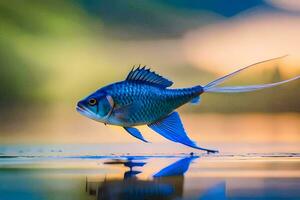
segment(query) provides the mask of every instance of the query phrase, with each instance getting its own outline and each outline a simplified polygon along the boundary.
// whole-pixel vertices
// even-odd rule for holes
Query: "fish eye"
[[[88,100],[88,104],[91,106],[92,106],[96,105],[97,101],[95,98],[92,98]]]

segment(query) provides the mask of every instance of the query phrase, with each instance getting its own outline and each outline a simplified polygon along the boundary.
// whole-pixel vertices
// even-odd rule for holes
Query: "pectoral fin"
[[[144,138],[138,129],[131,127],[124,127],[124,128],[128,133],[137,138],[143,141],[144,142],[148,143],[148,141],[144,139]]]
[[[170,115],[163,119],[148,125],[150,128],[164,137],[172,141],[186,145],[196,149],[203,150],[209,152],[218,152],[215,150],[211,150],[199,147],[196,143],[189,138],[186,133],[183,126],[178,113],[174,112],[170,114]]]

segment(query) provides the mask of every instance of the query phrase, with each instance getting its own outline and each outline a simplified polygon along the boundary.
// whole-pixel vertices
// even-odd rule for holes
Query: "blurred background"
[[[229,85],[269,83],[293,77],[300,74],[300,2],[296,0],[253,0],[249,1],[229,0],[186,1],[180,0],[78,0],[71,1],[51,0],[40,1],[35,0],[12,0],[0,2],[0,145],[23,144],[120,144],[141,143],[120,128],[105,126],[79,115],[75,109],[77,101],[99,88],[109,83],[123,80],[133,65],[146,65],[160,74],[175,82],[174,87],[187,87],[206,83],[244,66],[260,61],[284,55],[290,55],[285,58],[258,65],[228,82]],[[195,106],[185,105],[180,110],[183,121],[190,136],[202,145],[232,152],[234,145],[240,145],[240,150],[254,151],[261,147],[263,151],[300,151],[300,80],[276,88],[245,94],[203,94],[201,105]],[[147,144],[148,150],[162,143],[171,144],[173,149],[183,152],[186,148],[169,142],[146,128],[142,128],[145,136],[155,144]]]

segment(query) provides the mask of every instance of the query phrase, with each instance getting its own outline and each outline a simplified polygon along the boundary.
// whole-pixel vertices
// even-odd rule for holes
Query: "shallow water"
[[[185,154],[140,156],[128,155],[118,156],[114,155],[66,156],[47,156],[43,155],[27,156],[1,156],[0,161],[0,199],[9,200],[59,199],[65,200],[88,199],[110,199],[114,200],[123,199],[196,199],[206,200],[217,199],[272,199],[300,199],[300,155],[296,153],[278,153],[276,154],[206,154],[192,155]]]

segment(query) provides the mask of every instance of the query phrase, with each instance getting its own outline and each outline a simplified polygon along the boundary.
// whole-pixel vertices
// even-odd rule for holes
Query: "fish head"
[[[112,112],[114,106],[114,102],[111,96],[109,95],[104,91],[99,90],[81,100],[77,103],[77,108],[76,108],[79,113],[89,118],[100,122],[107,123],[109,117]]]

